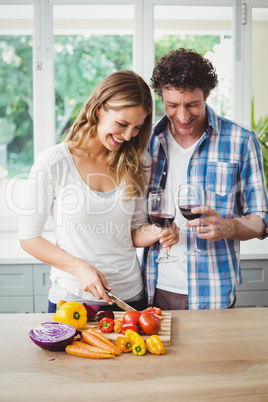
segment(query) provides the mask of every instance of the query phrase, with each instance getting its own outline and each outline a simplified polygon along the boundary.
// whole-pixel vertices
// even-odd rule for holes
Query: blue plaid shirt
[[[268,199],[263,172],[263,161],[259,143],[254,132],[246,129],[216,114],[207,104],[208,128],[197,143],[188,165],[187,178],[187,183],[199,183],[203,185],[205,193],[206,206],[213,208],[224,218],[233,218],[255,213],[260,216],[268,229]],[[187,256],[188,296],[189,309],[205,309],[226,308],[230,306],[234,300],[237,288],[241,283],[240,254],[240,241],[228,239],[223,239],[218,241],[204,240],[198,239],[198,246],[207,250],[207,255]],[[149,190],[165,188],[168,165],[167,130],[168,119],[165,115],[161,120],[154,124],[148,147],[148,151],[153,159],[152,173]],[[159,242],[145,249],[142,262],[142,268],[144,276],[145,289],[149,304],[153,303],[157,277],[157,265],[156,261],[159,247]],[[188,251],[191,246],[191,237],[188,230],[187,241]]]

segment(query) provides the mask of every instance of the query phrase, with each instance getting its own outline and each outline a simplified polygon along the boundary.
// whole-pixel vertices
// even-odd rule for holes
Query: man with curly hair
[[[216,114],[206,101],[210,93],[217,85],[217,75],[211,62],[195,51],[181,48],[164,55],[155,66],[151,81],[152,87],[161,97],[164,104],[166,113],[162,119],[154,124],[149,143],[148,150],[153,159],[152,173],[150,189],[170,189],[177,203],[178,185],[186,183],[200,183],[205,191],[205,206],[195,208],[192,212],[202,214],[201,218],[188,221],[186,227],[184,219],[177,208],[175,221],[180,228],[180,241],[172,248],[171,253],[182,257],[179,261],[167,263],[157,263],[156,258],[164,252],[163,245],[158,242],[145,250],[142,264],[148,303],[164,309],[210,309],[235,307],[236,291],[242,280],[240,265],[240,241],[257,237],[266,238],[268,231],[268,199],[264,180],[261,150],[254,132]],[[192,239],[189,232],[191,227],[195,227],[198,238],[198,247],[208,252],[203,255],[186,256],[185,252],[191,248]]]

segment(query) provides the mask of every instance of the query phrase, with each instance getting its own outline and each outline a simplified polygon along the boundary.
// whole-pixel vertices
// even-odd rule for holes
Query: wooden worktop
[[[53,320],[53,314],[0,314],[0,401],[25,401],[29,402],[44,401],[71,401],[82,400],[115,402],[136,401],[210,401],[216,400],[225,401],[268,401],[268,308],[236,309],[227,310],[171,311],[171,345],[166,348],[166,355],[153,355],[147,352],[145,356],[136,356],[131,353],[121,355],[112,359],[102,360],[87,359],[71,356],[64,352],[47,352],[36,346],[28,337],[28,332],[42,322]]]

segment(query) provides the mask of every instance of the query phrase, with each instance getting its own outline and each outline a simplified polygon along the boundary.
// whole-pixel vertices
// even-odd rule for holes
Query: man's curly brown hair
[[[171,88],[180,89],[188,89],[193,90],[197,87],[203,91],[205,100],[207,98],[211,90],[215,88],[218,82],[217,76],[215,69],[210,61],[192,49],[179,48],[179,49],[171,51],[162,57],[160,58],[153,71],[151,82],[151,86],[160,97],[162,97],[162,89],[167,89]]]

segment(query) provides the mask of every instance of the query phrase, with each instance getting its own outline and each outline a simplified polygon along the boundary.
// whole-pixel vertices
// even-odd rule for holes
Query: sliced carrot
[[[76,341],[75,341],[70,345],[68,345],[65,349],[67,353],[73,355],[81,357],[92,358],[100,359],[105,358],[110,358],[114,355],[110,353],[106,350],[100,348],[94,347],[91,346],[82,342]]]
[[[103,335],[97,331],[91,328],[84,331],[82,331],[82,337],[84,341],[93,346],[101,347],[102,348],[107,350],[111,353],[115,355],[119,355],[121,353],[120,349]]]

